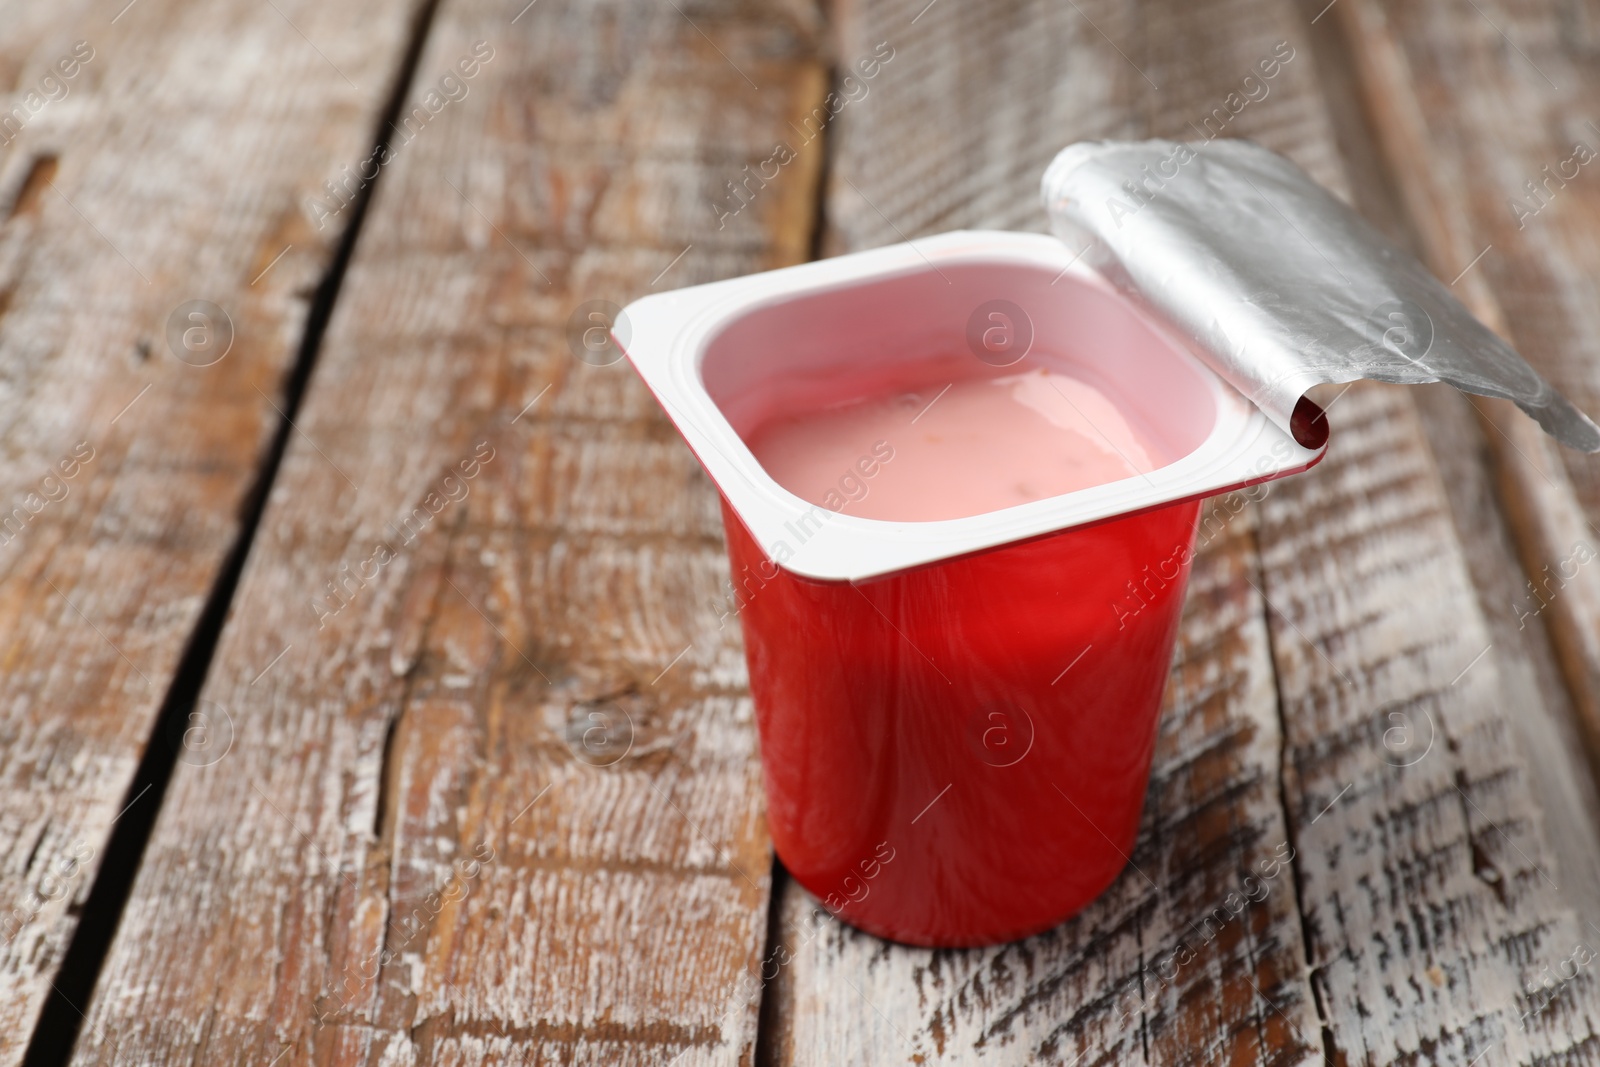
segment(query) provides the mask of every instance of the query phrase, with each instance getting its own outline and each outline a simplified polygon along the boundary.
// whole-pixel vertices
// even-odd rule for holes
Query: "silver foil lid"
[[[1304,395],[1312,386],[1366,378],[1404,384],[1445,381],[1467,392],[1512,400],[1558,440],[1583,452],[1600,452],[1600,428],[1556,391],[1509,346],[1474,317],[1419,261],[1385,238],[1286,159],[1250,141],[1219,140],[1197,145],[1155,139],[1142,142],[1081,142],[1061,151],[1044,174],[1041,192],[1055,231],[1123,292],[1153,310],[1188,341],[1211,367],[1306,447],[1320,447],[1327,425]]]

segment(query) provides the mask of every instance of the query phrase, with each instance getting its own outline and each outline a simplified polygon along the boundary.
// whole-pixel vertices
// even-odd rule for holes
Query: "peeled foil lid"
[[[1585,452],[1600,452],[1600,428],[1551,387],[1518,353],[1476,319],[1420,262],[1377,232],[1288,160],[1248,140],[1218,140],[1197,145],[1155,139],[1141,142],[1079,142],[1059,152],[1042,179],[1042,196],[1055,231],[1118,289],[1153,311],[1186,338],[1209,366],[1306,447],[1319,448],[1328,434],[1320,409],[1303,397],[1312,386],[1364,378],[1403,384],[1443,381],[1470,393],[1512,400],[1560,442]]]

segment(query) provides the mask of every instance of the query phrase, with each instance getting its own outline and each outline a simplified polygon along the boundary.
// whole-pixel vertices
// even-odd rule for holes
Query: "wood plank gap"
[[[115,823],[76,928],[24,1054],[23,1067],[63,1067],[70,1058],[89,1003],[180,753],[187,723],[194,710],[289,439],[369,203],[383,172],[381,168],[354,196],[351,219],[313,299],[295,362],[284,384],[280,421],[245,502],[239,530],[182,654],[125,799],[122,816]],[[411,85],[439,0],[427,0],[418,9],[403,59],[374,136],[374,145],[387,150],[390,134]]]
[[[1320,967],[1312,962],[1316,959],[1315,942],[1310,918],[1304,905],[1306,897],[1305,874],[1299,855],[1302,845],[1299,822],[1290,799],[1287,775],[1290,762],[1290,729],[1280,673],[1271,670],[1274,704],[1279,725],[1277,786],[1286,839],[1291,850],[1291,858],[1287,864],[1294,892],[1294,912],[1298,921],[1313,1009],[1318,1021],[1325,1064],[1331,1067],[1338,1062],[1333,1030],[1320,973]],[[1268,659],[1274,663],[1280,662],[1281,651],[1277,646],[1278,636],[1268,617],[1271,608],[1262,597],[1260,611]],[[1259,527],[1252,524],[1247,534],[1253,550],[1250,558],[1257,588],[1264,588],[1267,580],[1262,562]]]
[[[821,156],[816,177],[812,213],[812,229],[808,247],[808,258],[813,261],[824,257],[824,249],[828,226],[827,201],[834,170],[835,140],[830,131],[831,122],[820,129],[816,138],[821,142],[818,146]],[[828,92],[836,94],[841,93],[843,88],[837,54],[830,56],[824,69]]]
[[[51,153],[42,153],[34,158],[25,176],[21,182],[7,214],[7,220],[35,210],[45,187],[49,185],[58,168],[60,157]]]
[[[786,1023],[791,1011],[786,988],[781,981],[782,972],[788,961],[788,949],[783,945],[781,900],[790,878],[779,856],[773,851],[768,900],[766,944],[761,959],[762,989],[753,1059],[754,1067],[776,1067],[789,1061]]]

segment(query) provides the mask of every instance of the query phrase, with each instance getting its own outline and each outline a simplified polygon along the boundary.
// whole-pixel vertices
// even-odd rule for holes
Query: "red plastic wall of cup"
[[[724,500],[723,512],[757,719],[772,839],[789,873],[840,918],[880,937],[921,946],[970,946],[1008,941],[1049,928],[1081,909],[1113,881],[1132,855],[1192,552],[1199,502],[1189,501],[860,583],[820,582],[795,576],[767,558]]]

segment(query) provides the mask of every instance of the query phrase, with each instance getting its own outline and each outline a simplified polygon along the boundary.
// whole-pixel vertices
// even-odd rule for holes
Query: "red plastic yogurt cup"
[[[880,937],[923,946],[973,946],[1015,939],[1056,925],[1097,896],[1130,862],[1203,498],[1305,469],[1320,460],[1213,373],[1160,321],[1122,296],[1055,237],[1001,232],[961,232],[644,298],[629,306],[613,333],[719,489],[761,747],[769,824],[776,851],[793,877],[842,919]],[[1118,480],[991,511],[927,522],[865,518],[796,496],[765,470],[746,440],[784,412],[924,380],[928,366],[945,373],[962,358],[970,375],[1005,375],[1035,365],[1093,384],[1159,448],[1150,469]]]

